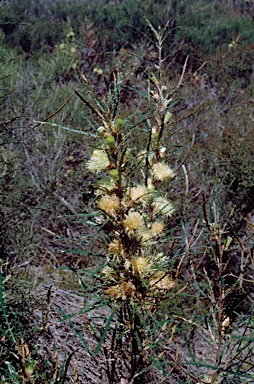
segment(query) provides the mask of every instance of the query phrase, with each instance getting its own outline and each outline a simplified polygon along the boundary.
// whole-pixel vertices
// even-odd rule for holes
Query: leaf
[[[45,122],[41,121],[35,121],[35,123],[36,123],[44,125],[46,124],[47,125],[51,125],[53,127],[58,127],[65,130],[75,133],[78,133],[82,135],[85,135],[93,137],[97,137],[97,135],[96,135],[82,131],[74,129],[64,126],[54,123]]]
[[[101,339],[98,344],[95,351],[95,355],[99,355],[98,354],[103,343],[106,338],[107,335],[110,327],[111,322],[115,314],[115,311],[113,311],[109,317],[108,319],[103,333]]]

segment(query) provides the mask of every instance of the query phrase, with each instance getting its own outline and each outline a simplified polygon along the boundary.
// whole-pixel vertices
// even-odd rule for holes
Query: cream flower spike
[[[149,263],[149,259],[146,257],[142,256],[138,256],[131,259],[131,264],[133,271],[134,275],[140,274],[138,275],[144,276],[149,270],[151,266]]]
[[[164,223],[159,221],[156,221],[152,224],[151,229],[152,233],[156,235],[160,233],[164,230],[165,226],[165,224]]]
[[[137,202],[146,203],[148,198],[147,192],[147,188],[143,186],[139,185],[133,187],[131,187],[130,192],[130,197],[133,201]]]
[[[105,150],[101,149],[97,149],[95,150],[94,150],[92,155],[90,159],[87,163],[87,167],[89,170],[90,171],[94,173],[107,168],[110,164],[110,162],[107,154]]]
[[[170,217],[174,213],[175,209],[172,203],[165,198],[161,196],[157,196],[159,197],[155,197],[152,203],[153,209],[154,209],[154,213],[157,214],[168,216]]]
[[[116,213],[120,206],[120,202],[119,198],[115,195],[105,195],[101,197],[101,198],[98,202],[98,208],[99,208],[104,211],[108,214],[112,215]]]
[[[139,212],[129,212],[128,215],[125,216],[125,220],[123,222],[125,228],[127,232],[132,233],[140,228],[140,227],[142,223],[142,218]]]
[[[109,253],[115,257],[119,257],[120,256],[124,257],[124,247],[122,243],[117,239],[114,239],[109,245],[108,249]]]
[[[104,279],[111,281],[115,281],[116,283],[117,277],[116,271],[112,268],[106,265],[106,267],[105,265],[101,271],[101,274],[106,278]]]
[[[156,289],[170,290],[174,288],[176,284],[176,282],[172,279],[170,275],[164,273],[166,272],[163,271],[158,271],[153,277],[150,281],[150,286],[151,286]]]
[[[159,162],[155,164],[154,164],[152,168],[152,171],[153,177],[155,180],[162,181],[168,178],[172,178],[175,177],[175,173],[173,171],[168,165],[164,163]]]

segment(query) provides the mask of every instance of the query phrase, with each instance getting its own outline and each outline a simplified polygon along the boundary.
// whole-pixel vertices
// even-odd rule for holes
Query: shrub
[[[251,380],[247,358],[251,341],[250,313],[242,324],[240,319],[240,309],[232,312],[232,292],[239,290],[240,302],[248,298],[248,293],[240,294],[244,279],[250,273],[248,252],[240,257],[240,265],[233,267],[229,252],[233,252],[239,263],[238,245],[241,249],[241,242],[233,231],[234,237],[230,237],[230,224],[222,220],[219,208],[219,197],[210,203],[208,212],[205,200],[200,227],[198,220],[192,231],[178,216],[188,195],[188,174],[183,163],[173,168],[169,166],[171,147],[165,145],[164,135],[171,133],[171,127],[174,122],[170,111],[173,105],[172,96],[177,89],[169,89],[162,74],[163,59],[160,55],[166,29],[156,30],[148,23],[156,41],[155,48],[158,55],[157,77],[154,72],[149,79],[147,104],[151,107],[138,113],[139,119],[133,121],[134,115],[122,118],[120,98],[122,79],[119,74],[114,77],[114,86],[103,101],[92,94],[89,98],[76,91],[79,97],[95,116],[98,126],[98,137],[93,138],[93,152],[85,168],[95,175],[95,209],[92,203],[86,224],[99,227],[98,235],[94,239],[93,247],[100,247],[94,257],[97,261],[93,270],[78,273],[86,299],[85,314],[89,339],[85,346],[100,367],[99,379],[110,383],[121,382],[140,383],[146,381],[152,382],[159,377],[163,380],[183,379],[193,383],[203,381],[209,383],[240,381],[244,378]],[[248,334],[247,343],[240,337],[241,348],[233,341],[226,343],[225,333],[236,318],[242,325],[241,332]],[[188,340],[189,332],[206,340],[204,348],[209,348],[210,357],[202,361]],[[172,357],[171,352],[185,335],[188,350],[179,352],[182,357],[178,361],[178,356]],[[237,361],[229,356],[234,349],[245,363],[235,372]],[[182,164],[185,189],[181,180],[177,189],[177,180],[181,179],[180,170]],[[103,315],[98,317],[98,309],[103,308]],[[174,140],[167,141],[173,146]],[[233,327],[232,338],[236,335]],[[231,273],[233,280],[227,278]],[[90,244],[90,235],[86,241]]]

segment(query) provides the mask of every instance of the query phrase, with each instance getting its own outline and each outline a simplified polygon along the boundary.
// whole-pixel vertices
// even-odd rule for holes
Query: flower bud
[[[153,75],[150,79],[151,83],[152,83],[156,85],[157,83],[157,78],[154,76]]]
[[[120,118],[116,118],[114,122],[114,125],[117,130],[121,129],[123,125],[123,120]]]
[[[107,140],[107,144],[110,148],[114,149],[116,148],[116,144],[114,136],[110,135],[108,137],[107,135],[106,142]]]
[[[166,147],[161,147],[159,151],[161,157],[163,157],[164,156],[166,151]]]
[[[152,137],[153,137],[154,140],[158,140],[159,136],[159,133],[157,132],[155,132]]]
[[[75,34],[71,29],[67,35],[67,37],[74,37],[75,35]]]
[[[224,251],[227,251],[229,248],[233,240],[232,237],[228,236],[226,242],[225,246]]]
[[[106,130],[105,129],[103,126],[99,126],[97,130],[97,132],[100,134],[104,134],[102,133]]]
[[[32,375],[34,373],[37,363],[37,361],[35,360],[30,359],[26,361],[25,362],[25,370],[28,375]]]
[[[129,157],[131,155],[131,151],[128,147],[125,153],[125,156]]]
[[[164,117],[164,123],[167,124],[172,116],[173,115],[169,112],[166,112],[165,116]]]
[[[117,180],[119,179],[119,173],[117,169],[114,169],[110,171],[110,175],[112,179]]]

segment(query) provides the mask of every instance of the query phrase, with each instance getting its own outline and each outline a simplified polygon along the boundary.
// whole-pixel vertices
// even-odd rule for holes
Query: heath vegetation
[[[254,381],[253,270],[254,183],[253,178],[253,80],[254,8],[250,1],[163,0],[159,1],[27,1],[0,1],[0,67],[1,71],[0,170],[1,199],[0,208],[0,384],[85,383],[133,384],[144,383],[250,383]]]

